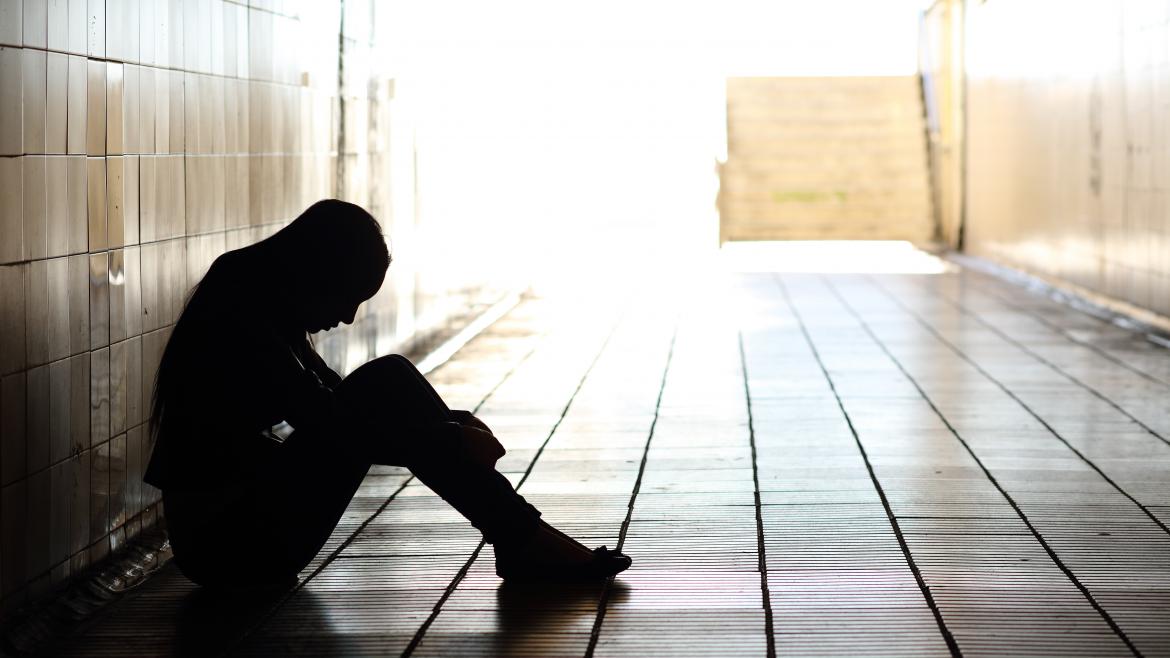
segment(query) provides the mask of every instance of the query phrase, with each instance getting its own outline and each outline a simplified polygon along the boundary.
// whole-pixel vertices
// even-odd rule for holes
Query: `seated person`
[[[390,259],[378,222],[361,207],[334,199],[315,203],[290,224],[263,241],[219,256],[193,291],[167,342],[157,375],[150,419],[154,448],[144,480],[162,491],[165,518],[177,565],[188,578],[207,587],[243,588],[290,585],[326,542],[372,464],[402,465],[467,518],[495,548],[497,574],[507,580],[600,581],[631,566],[629,557],[602,547],[592,551],[549,525],[494,467],[505,450],[487,426],[468,411],[452,411],[409,361],[397,355],[373,359],[342,379],[315,352],[307,335],[353,321],[359,306],[381,287]]]

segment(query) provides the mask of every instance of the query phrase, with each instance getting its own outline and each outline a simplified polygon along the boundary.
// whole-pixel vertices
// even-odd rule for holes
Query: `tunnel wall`
[[[375,2],[270,0],[241,3],[218,0],[0,0],[0,503],[0,593],[5,611],[67,582],[156,522],[159,494],[140,480],[151,446],[144,426],[158,357],[189,290],[219,253],[254,242],[281,227],[315,199],[336,196],[360,203],[379,217],[397,253],[386,284],[353,325],[318,337],[318,349],[342,372],[374,355],[400,350],[500,294],[437,261],[428,268],[399,250],[423,251],[428,231],[414,204],[414,149],[408,99],[383,67]]]
[[[1170,32],[1165,3],[1135,0],[1095,0],[1072,3],[1051,1],[967,3],[967,139],[966,250],[1061,283],[1068,283],[1164,315],[1170,315],[1170,60]]]

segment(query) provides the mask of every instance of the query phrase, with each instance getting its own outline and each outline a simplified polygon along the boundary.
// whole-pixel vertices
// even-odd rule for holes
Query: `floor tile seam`
[[[1094,608],[1109,627],[1135,656],[1143,655],[1111,615],[1065,563],[1033,524],[1014,499],[1002,486],[966,441],[950,423],[915,379],[877,336],[869,325],[831,283],[822,276],[822,280],[839,302],[856,320],[875,344],[894,364],[918,391],[921,397],[948,428],[951,433],[963,446],[983,471],[988,480],[996,487],[1029,529],[1033,536],[1054,563],[1076,587],[1088,603]]]
[[[219,655],[226,655],[243,644],[250,636],[261,628],[283,608],[284,604],[338,558],[344,549],[353,543],[357,538],[397,497],[415,478],[412,474],[398,486],[374,512],[369,515],[325,560],[306,577],[298,582],[293,588],[279,599],[258,621],[247,628],[242,635],[222,651]],[[497,383],[486,393],[474,409],[478,411],[482,406],[540,346],[547,332],[543,332],[531,348],[507,370]]]
[[[959,657],[962,653],[957,641],[947,625],[931,590],[918,566],[891,505],[871,463],[868,454],[838,393],[831,376],[822,360],[803,318],[792,299],[781,276],[773,274],[772,277],[787,307],[796,320],[804,339],[832,392],[837,405],[847,424],[864,461],[870,480],[878,494],[903,557],[934,619],[940,634],[952,656]]]
[[[1004,285],[1002,281],[993,280],[991,286],[976,284],[976,288],[981,292],[1013,310],[1031,317],[1065,339],[1092,351],[1121,367],[1150,381],[1170,387],[1170,382],[1157,376],[1134,367],[1108,351],[1088,341],[1076,338],[1038,312],[1028,310],[1022,305],[1014,303],[1000,293],[991,291],[992,287]],[[1065,309],[1069,309],[1107,325],[1111,328],[1133,333],[1131,329],[1126,329],[1106,320],[1059,302],[1052,302]],[[981,277],[991,277],[980,272]]]
[[[553,426],[549,431],[545,439],[532,458],[524,473],[516,485],[516,490],[526,481],[546,447],[553,437],[572,406],[573,402],[596,365],[600,360],[611,340],[625,318],[619,317],[609,329],[597,353],[586,368]],[[401,654],[403,658],[410,656],[422,641],[427,631],[441,612],[443,604],[448,600],[463,580],[487,543],[482,538],[471,555],[452,579],[426,619],[417,630]]]
[[[774,614],[772,607],[770,587],[768,577],[768,568],[758,465],[758,455],[755,437],[753,406],[750,388],[750,380],[748,371],[742,331],[737,329],[737,336],[747,415],[754,493],[755,518],[757,529],[757,542],[766,634],[768,658],[775,658],[776,652]]]
[[[871,285],[879,290],[904,312],[912,317],[938,340],[1006,394],[1047,430],[1050,434],[1064,445],[1075,455],[1091,468],[1111,486],[1131,502],[1165,533],[1170,535],[1170,528],[1123,487],[1107,474],[1092,460],[1061,435],[1057,430],[1027,403],[956,345],[944,336],[919,314],[905,305],[879,282],[867,277]],[[1155,433],[1154,436],[1164,441],[1167,440]],[[971,313],[956,304],[965,313]]]
[[[650,448],[658,420],[667,380],[672,362],[681,319],[676,317],[667,353],[655,406],[654,417],[650,425],[639,468],[630,498],[626,515],[620,530],[616,550],[620,551],[624,546],[635,507],[635,503],[648,462]],[[583,658],[592,658],[600,642],[601,630],[605,619],[613,580],[612,576],[603,586],[596,615]]]
[[[1066,379],[1098,398],[1137,424],[1145,431],[1164,443],[1170,445],[1170,440],[1131,413],[1111,398],[1036,352],[1021,342],[1000,329],[966,307],[948,296],[943,298],[962,313],[973,318],[979,323],[1008,343],[1035,359]],[[866,278],[876,287],[880,289],[907,312],[919,318],[919,322],[927,326],[921,318],[902,304],[879,283],[867,274]],[[987,376],[994,381],[999,382]]]

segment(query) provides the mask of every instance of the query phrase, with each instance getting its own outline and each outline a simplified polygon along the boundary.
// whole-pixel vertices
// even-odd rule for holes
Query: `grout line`
[[[1076,448],[1043,418],[1004,384],[992,375],[933,327],[919,314],[912,310],[900,301],[877,281],[871,281],[871,285],[879,290],[952,351],[973,367],[988,380],[992,382],[1036,420],[1050,433],[1090,467],[1107,482],[1142,511],[1151,520],[1166,533],[1170,534],[1170,529],[1144,505],[1111,478],[1089,458]],[[951,302],[966,314],[971,315],[983,324],[982,319],[975,316],[961,306]],[[1060,372],[1054,365],[1037,356],[1033,355],[1051,368]],[[1016,346],[1031,354],[1032,353],[1021,345]],[[994,327],[984,324],[997,333]],[[1009,342],[1016,343],[1001,334]],[[1165,441],[1160,435],[1154,434],[1158,438]]]
[[[647,439],[625,518],[622,523],[615,549],[620,552],[624,546],[637,497],[647,465],[650,446],[658,420],[667,378],[672,361],[678,332],[677,320],[671,338],[655,407],[654,417],[649,428]],[[600,636],[601,628],[604,622],[614,577],[609,577],[604,583],[598,605],[597,613],[584,656],[590,658],[594,655]]]
[[[990,481],[1013,509],[1054,563],[1078,590],[1132,653],[1141,657],[1141,653],[1112,617],[1099,603],[1088,589],[1062,560],[1023,511],[1014,499],[999,482],[966,441],[954,427],[916,380],[876,335],[870,326],[842,296],[832,284],[826,281],[826,285],[839,302],[855,319],[870,338],[915,388],[919,394],[950,432],[960,443]]]
[[[774,615],[771,603],[768,576],[764,527],[762,516],[762,507],[752,402],[742,330],[737,331],[740,360],[748,418],[749,437],[751,449],[753,481],[759,564],[763,605],[765,616],[765,628],[768,658],[775,658],[776,654],[774,631]]]
[[[991,324],[959,303],[947,297],[941,297],[962,313],[972,317],[1004,340],[1048,367],[1071,382],[1087,391],[1130,419],[1145,431],[1164,443],[1170,444],[1170,440],[1136,417],[1099,391],[1070,374]],[[887,296],[894,297],[880,285],[878,286]]]
[[[825,378],[854,439],[875,489],[878,494],[890,524],[904,557],[933,616],[951,655],[957,657],[963,655],[956,640],[943,619],[941,611],[914,558],[895,514],[850,416],[844,405],[831,376],[822,359],[802,316],[790,296],[782,277],[773,275],[785,302],[795,317],[806,342]]]
[[[482,538],[472,554],[456,574],[434,606],[427,618],[418,629],[401,655],[405,657],[411,655],[421,642],[426,632],[440,613],[443,606],[460,584],[482,551],[486,543]],[[607,347],[619,324],[620,320],[611,327],[596,354],[586,369],[559,416],[516,485],[517,490],[526,481],[546,447],[563,421],[577,395]]]
[[[389,506],[399,493],[403,491],[415,478],[412,474],[344,541],[309,575],[272,605],[269,611],[252,625],[231,645],[220,654],[223,655],[242,644],[253,633],[274,617],[283,605],[329,565],[333,563],[344,549],[349,546],[366,527]],[[538,348],[538,344],[524,354],[483,397],[471,412],[477,412]]]

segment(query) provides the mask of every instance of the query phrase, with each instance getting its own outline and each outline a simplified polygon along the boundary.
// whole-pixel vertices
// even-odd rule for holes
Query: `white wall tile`
[[[110,337],[109,257],[109,252],[103,252],[89,255],[89,314],[90,348],[95,350],[109,345]]]
[[[137,0],[138,11],[139,49],[138,61],[144,65],[152,66],[156,64],[155,52],[156,44],[156,35],[158,24],[155,12],[159,3],[155,0]]]
[[[0,0],[0,45],[22,46],[23,19],[23,0]]]
[[[86,158],[88,231],[89,239],[89,251],[94,252],[106,249],[108,245],[106,214],[106,159],[101,157],[92,158]]]
[[[30,47],[45,48],[47,43],[47,5],[46,0],[24,0],[23,15],[23,44]]]
[[[139,106],[140,110],[139,143],[140,148],[139,153],[156,153],[156,130],[155,126],[157,97],[156,86],[156,70],[152,67],[143,67],[138,70],[139,84]]]
[[[50,411],[49,406],[50,384],[49,369],[47,364],[29,368],[26,377],[26,435],[27,455],[26,460],[28,472],[36,478],[36,472],[45,469],[49,466],[50,446]],[[40,568],[34,569],[33,573],[38,573],[48,567],[47,564]],[[47,514],[43,517],[47,520]]]
[[[69,29],[68,0],[47,0],[47,48],[52,51],[65,52],[69,51]]]
[[[48,254],[48,246],[46,156],[26,156],[22,158],[24,167],[23,182],[23,260],[47,258]]]
[[[49,52],[47,56],[46,69],[46,111],[45,115],[46,153],[53,154],[66,154],[67,140],[68,110],[68,56],[61,53]]]
[[[23,255],[23,178],[24,174],[23,157],[0,157],[0,264],[19,262]]]
[[[0,266],[0,375],[6,375],[23,369],[26,364],[25,337],[26,325],[25,286],[26,264]]]
[[[70,252],[70,229],[68,215],[68,157],[59,155],[46,157],[46,186],[47,196],[46,209],[47,241],[47,255],[51,257],[64,256]]]
[[[37,303],[43,303],[47,311],[45,317],[46,326],[44,331],[46,351],[43,357],[43,362],[52,362],[70,356],[71,339],[69,323],[69,258],[55,258],[31,263],[29,276],[30,282],[38,277],[38,267],[43,268],[44,284],[43,296]],[[30,291],[36,289],[36,285],[29,284]]]
[[[44,154],[46,150],[47,74],[47,60],[45,51],[25,48],[22,52],[23,148],[25,154]]]
[[[55,464],[64,460],[70,456],[72,444],[71,437],[71,421],[73,416],[71,407],[72,395],[72,376],[70,359],[61,359],[49,365],[50,395],[49,401],[50,423],[50,462]],[[67,557],[68,551],[66,546],[65,554]],[[68,501],[67,496],[62,499]]]
[[[88,27],[89,21],[88,0],[67,0],[68,29],[67,27],[68,53],[86,56],[88,49]]]
[[[84,253],[88,251],[89,240],[88,227],[88,191],[87,164],[85,156],[66,156],[66,216],[68,240],[68,253],[73,254]]]
[[[134,245],[140,243],[139,193],[141,156],[125,156],[123,160],[124,167],[123,182],[123,219],[124,233],[123,245]]]
[[[86,153],[91,156],[104,155],[106,151],[106,82],[107,64],[101,61],[87,60],[87,91],[86,114]]]
[[[87,147],[88,99],[88,64],[86,58],[81,56],[71,55],[68,58],[67,74],[67,112],[66,147],[67,153],[72,154],[84,155]]]
[[[159,234],[156,217],[157,213],[156,207],[157,167],[158,156],[144,155],[139,160],[138,166],[139,172],[139,237],[141,242],[145,243],[157,241]]]
[[[106,67],[106,154],[122,154],[124,145],[123,138],[123,113],[124,93],[123,64],[110,62]]]
[[[19,155],[23,153],[24,132],[23,127],[23,93],[22,88],[23,66],[22,50],[17,48],[0,47],[0,155]]]
[[[25,282],[26,364],[30,367],[46,364],[51,360],[49,338],[49,296],[50,260],[41,259],[27,264]]]
[[[132,65],[125,65],[123,72],[123,79],[124,97],[122,110],[123,116],[122,130],[123,152],[129,154],[141,153],[140,135],[142,122],[141,115],[141,106],[140,67]]]
[[[106,57],[112,60],[122,62],[127,61],[126,45],[127,9],[127,0],[104,0],[105,24]]]
[[[87,46],[86,53],[92,57],[106,57],[106,44],[105,39],[106,31],[105,8],[105,0],[87,0]]]
[[[124,224],[124,203],[123,199],[124,189],[124,156],[107,156],[106,161],[106,206],[107,246],[112,248],[124,246],[125,231]]]

